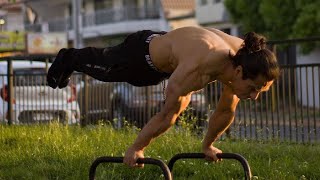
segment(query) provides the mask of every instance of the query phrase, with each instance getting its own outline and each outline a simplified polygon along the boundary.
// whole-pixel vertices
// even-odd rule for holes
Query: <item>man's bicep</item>
[[[230,87],[226,86],[223,87],[222,95],[221,95],[217,106],[216,111],[222,112],[226,111],[235,112],[237,104],[238,104],[239,100],[239,99],[232,91]]]
[[[166,96],[165,103],[163,107],[162,111],[167,114],[170,112],[172,112],[179,111],[177,110],[180,103],[180,95],[181,97],[177,84],[169,83],[168,84],[165,91]]]
[[[163,107],[162,108],[160,113],[166,122],[170,122],[171,126],[172,125],[175,123],[176,119],[182,111],[186,109],[186,108],[190,102],[191,97],[191,93],[185,96],[181,95],[178,90],[168,90],[169,94],[168,94]],[[170,88],[172,87],[167,87]]]

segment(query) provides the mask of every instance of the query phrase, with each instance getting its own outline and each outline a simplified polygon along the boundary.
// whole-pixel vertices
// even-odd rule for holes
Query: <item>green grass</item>
[[[88,179],[88,172],[91,164],[97,157],[104,156],[123,156],[126,149],[134,140],[138,131],[131,128],[126,128],[122,130],[115,130],[107,126],[100,125],[83,128],[76,126],[64,126],[56,124],[49,125],[15,126],[0,125],[0,179],[10,180],[11,179]],[[238,153],[244,156],[248,161],[255,179],[320,179],[320,144],[308,145],[286,143],[282,143],[275,141],[269,142],[232,141],[227,140],[216,142],[216,146],[226,152]],[[180,160],[175,164],[173,173],[174,179],[242,179],[243,175],[243,171],[239,162],[232,160],[225,160],[220,163],[209,163],[203,160]],[[160,159],[167,163],[174,154],[187,152],[201,152],[201,138],[193,135],[190,131],[176,130],[172,129],[154,141],[145,151],[145,156]],[[97,167],[96,179],[163,179],[161,171],[159,167],[146,164],[144,169],[135,169],[129,168],[121,164],[113,164],[105,163]]]

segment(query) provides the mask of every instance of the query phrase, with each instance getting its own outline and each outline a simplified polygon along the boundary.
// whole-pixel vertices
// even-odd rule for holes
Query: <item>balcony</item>
[[[100,10],[90,14],[86,14],[82,16],[82,33],[84,38],[96,37],[103,35],[111,35],[124,33],[128,33],[143,29],[164,30],[168,30],[168,25],[165,19],[162,15],[161,9],[157,7],[125,7],[121,8],[113,9],[108,9]],[[30,25],[26,25],[25,28],[26,31],[37,32],[64,32],[68,31],[68,35],[69,39],[73,39],[73,32],[72,17],[67,17],[69,18],[58,19],[47,22],[40,24]]]

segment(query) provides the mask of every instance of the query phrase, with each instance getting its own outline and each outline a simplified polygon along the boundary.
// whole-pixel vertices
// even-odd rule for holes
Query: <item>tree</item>
[[[229,12],[231,19],[234,23],[239,24],[244,31],[253,31],[264,34],[270,39],[281,39],[300,38],[320,36],[320,12],[318,9],[320,6],[320,1],[308,0],[238,0],[224,0],[225,6]],[[317,46],[320,47],[320,42],[315,43],[310,43],[303,47],[304,52],[308,52]]]

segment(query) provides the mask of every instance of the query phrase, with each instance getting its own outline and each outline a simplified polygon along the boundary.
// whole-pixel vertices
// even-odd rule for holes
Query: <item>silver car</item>
[[[81,112],[86,112],[84,116],[88,123],[94,123],[101,120],[110,120],[114,123],[112,120],[117,120],[115,125],[120,128],[123,124],[123,119],[138,127],[143,127],[151,117],[159,111],[163,105],[165,96],[163,87],[167,84],[162,84],[145,87],[136,87],[124,82],[107,83],[91,79],[88,84],[87,94],[83,88],[79,91],[79,100],[80,104]],[[204,120],[207,120],[207,100],[203,89],[192,95],[188,113],[197,117],[202,120],[197,122],[199,126],[203,126]],[[86,102],[80,100],[81,99],[87,99]],[[87,98],[83,97],[88,96]]]
[[[53,89],[46,85],[46,76],[47,70],[50,65],[43,62],[20,61],[16,60],[12,62],[13,72],[13,93],[11,123],[15,124],[28,123],[44,123],[56,121],[66,124],[73,124],[79,122],[80,116],[80,109],[77,100],[77,93],[76,86],[71,83],[69,86],[63,89]],[[0,62],[0,90],[1,94],[0,103],[0,122],[8,122],[8,100],[9,102],[8,93],[9,89],[7,71],[7,62]]]

